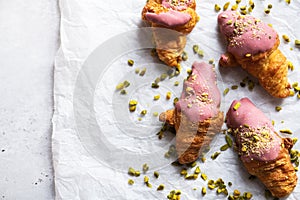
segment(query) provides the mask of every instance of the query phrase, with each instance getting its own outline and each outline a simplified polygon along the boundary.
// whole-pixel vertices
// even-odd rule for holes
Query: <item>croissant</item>
[[[176,131],[176,149],[179,163],[184,164],[196,161],[202,151],[208,146],[215,135],[220,132],[223,122],[223,112],[219,111],[220,103],[220,93],[216,83],[216,76],[213,67],[203,62],[194,62],[192,68],[192,72],[186,81],[184,82],[183,91],[179,100],[176,104],[175,109],[160,113],[159,120],[166,123],[171,126],[174,126]]]
[[[232,133],[235,138],[238,153],[243,164],[249,173],[259,178],[262,183],[266,186],[273,196],[280,198],[286,196],[292,192],[297,183],[297,175],[290,159],[289,152],[293,145],[291,138],[282,138],[276,133],[270,120],[247,98],[241,98],[243,99],[233,101],[226,115],[226,123],[228,127],[232,129]]]
[[[192,31],[200,17],[195,13],[196,4],[195,0],[148,0],[142,12],[142,19],[150,23],[153,28],[153,35],[156,46],[156,51],[160,60],[172,67],[177,67],[186,44],[186,35]]]
[[[244,69],[253,76],[257,78],[261,86],[270,94],[275,97],[284,98],[289,96],[291,87],[287,79],[288,67],[288,62],[286,58],[278,48],[280,41],[278,35],[272,27],[249,15],[243,16],[234,11],[225,11],[218,15],[218,24],[221,32],[226,38],[228,42],[227,53],[222,55],[219,62],[221,66],[227,67],[240,65]]]

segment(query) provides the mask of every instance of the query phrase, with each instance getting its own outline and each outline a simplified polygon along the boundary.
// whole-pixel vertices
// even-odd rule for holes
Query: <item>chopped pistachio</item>
[[[154,172],[154,177],[157,178],[159,177],[159,172],[155,171]]]
[[[208,178],[207,175],[203,173],[202,172],[201,177],[205,182]]]
[[[153,112],[153,116],[156,117],[158,116],[158,112]]]
[[[298,93],[297,96],[298,99],[300,99],[300,93]]]
[[[270,9],[266,9],[264,10],[265,14],[269,14],[270,13]]]
[[[282,111],[282,107],[281,106],[277,106],[276,105],[275,110],[279,112],[281,109]]]
[[[123,88],[120,92],[120,94],[125,95],[127,94],[127,91],[124,89]]]
[[[225,135],[225,139],[228,146],[231,147],[232,147],[233,142],[230,136],[229,135]]]
[[[243,197],[247,199],[251,199],[253,195],[249,192],[244,192]]]
[[[140,72],[139,74],[140,76],[144,76],[146,72],[147,68],[143,68]]]
[[[220,152],[216,152],[212,154],[211,157],[214,161],[220,154]]]
[[[198,53],[199,49],[199,46],[197,45],[193,45],[193,49],[194,53]]]
[[[135,71],[136,74],[139,74],[140,70],[139,68],[136,68]]]
[[[220,147],[221,152],[222,151],[226,151],[229,147],[229,146],[230,145],[226,144]]]
[[[293,138],[292,140],[294,145],[297,143],[298,139],[297,138]]]
[[[159,100],[160,99],[160,95],[155,95],[154,98],[154,100]]]
[[[122,83],[124,83],[124,87],[126,88],[130,86],[130,82],[126,80]]]
[[[292,72],[294,70],[294,66],[292,62],[290,61],[288,61],[288,70],[289,68]]]
[[[201,171],[199,166],[197,166],[194,172],[195,174],[199,174]]]
[[[183,61],[186,61],[188,58],[188,56],[186,52],[185,51],[183,52],[181,57]]]
[[[230,2],[226,2],[223,7],[223,11],[227,10],[230,4]]]
[[[234,90],[238,89],[238,85],[235,85],[231,86],[231,89]]]
[[[290,4],[291,2],[291,0],[285,0],[286,3]]]
[[[194,180],[198,178],[198,175],[196,174],[186,174],[184,178],[188,180],[194,179]]]
[[[190,164],[190,165],[192,168],[196,166],[197,164],[197,162],[195,161]]]
[[[185,168],[181,170],[180,174],[185,176],[186,174],[187,176],[187,170]]]
[[[236,196],[239,196],[241,194],[239,190],[235,189],[233,193],[235,197]]]
[[[298,82],[294,82],[292,85],[293,89],[294,88],[298,86]]]
[[[168,101],[171,97],[171,92],[167,92],[166,94],[166,98]]]
[[[178,97],[174,98],[173,103],[174,105],[180,100],[177,98]]]
[[[144,174],[145,173],[149,170],[149,166],[145,163],[145,165],[144,163],[142,167],[143,169]]]
[[[206,195],[207,192],[206,187],[202,187],[202,188],[201,192],[203,196]]]
[[[175,81],[174,86],[178,86],[179,85],[179,81]]]
[[[157,83],[152,83],[151,87],[156,89],[160,87],[159,86]]]
[[[128,183],[129,185],[133,185],[134,184],[134,180],[130,179],[129,178]]]
[[[300,40],[298,39],[295,40],[295,45],[298,46],[300,46]]]
[[[135,174],[135,170],[131,167],[129,167],[128,172],[129,175],[134,176]]]
[[[133,66],[134,65],[134,61],[131,59],[130,58],[127,62],[129,66]]]
[[[290,39],[287,35],[283,34],[282,37],[283,38],[285,42],[290,42]]]
[[[288,129],[281,129],[280,131],[281,133],[292,134],[292,131]]]
[[[134,112],[136,110],[136,106],[130,106],[129,109],[130,112]]]
[[[268,8],[271,9],[272,9],[272,4],[268,4]]]
[[[135,106],[139,103],[135,100],[130,100],[129,102],[129,106]]]
[[[223,95],[229,94],[228,93],[230,89],[228,88],[227,88],[223,91]]]
[[[147,110],[142,110],[140,114],[142,115],[146,115],[147,114]]]
[[[216,4],[214,6],[215,11],[217,11],[217,12],[221,10],[221,9],[220,5]]]
[[[228,186],[232,186],[232,182],[228,182]]]
[[[144,183],[148,183],[149,181],[149,177],[148,176],[144,176]]]
[[[239,4],[241,1],[242,0],[236,0],[236,4]]]
[[[238,102],[233,106],[233,110],[237,111],[238,109],[241,105],[241,104],[242,103]]]
[[[206,158],[203,156],[201,159],[203,163],[206,161]]]
[[[116,86],[116,90],[120,90],[124,88],[124,83],[122,83],[124,82],[120,83]]]
[[[152,188],[152,183],[151,185],[148,181],[146,184],[147,187]]]
[[[161,184],[157,187],[157,191],[165,190],[164,189],[165,186],[162,184]]]
[[[204,55],[204,51],[202,50],[200,50],[196,53],[200,56],[203,57]]]
[[[240,10],[244,11],[242,10],[246,10],[246,6],[242,6],[241,5]]]
[[[142,121],[142,118],[140,117],[139,116],[138,121]]]
[[[140,175],[140,171],[136,170],[134,174],[134,176],[139,177]]]
[[[232,12],[233,11],[237,10],[238,6],[238,4],[234,4],[231,8]]]

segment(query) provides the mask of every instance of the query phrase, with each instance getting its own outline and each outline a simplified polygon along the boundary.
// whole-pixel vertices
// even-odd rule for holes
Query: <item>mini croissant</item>
[[[177,67],[179,62],[181,61],[181,56],[183,52],[184,48],[186,44],[186,35],[192,31],[196,24],[199,18],[195,11],[196,5],[195,0],[148,0],[142,12],[142,19],[150,23],[152,27],[156,27],[153,31],[154,40],[156,45],[156,49],[159,59],[161,60],[169,66],[173,67]],[[169,29],[169,31],[163,31],[163,28]],[[170,30],[174,31],[172,32]]]
[[[220,93],[216,84],[216,78],[213,66],[207,64],[203,62],[201,63],[195,62],[192,67],[192,72],[184,84],[183,91],[179,100],[175,105],[175,109],[166,111],[160,115],[159,120],[175,127],[176,133],[176,148],[179,163],[184,164],[193,162],[198,158],[202,150],[204,150],[210,143],[215,135],[220,132],[223,122],[223,112],[219,111],[220,103]]]
[[[291,138],[282,138],[276,133],[270,120],[247,98],[241,98],[243,99],[233,101],[226,115],[226,122],[228,127],[232,129],[233,136],[235,137],[238,152],[242,162],[249,173],[259,178],[264,185],[269,189],[273,196],[280,198],[288,195],[293,191],[297,184],[297,176],[294,168],[291,162],[289,152],[293,145]]]
[[[261,86],[270,94],[275,97],[284,98],[290,95],[290,85],[287,78],[288,66],[288,62],[286,58],[278,48],[280,42],[278,35],[272,27],[249,15],[244,16],[235,11],[225,11],[218,15],[218,22],[221,33],[225,36],[228,42],[227,53],[223,54],[220,59],[220,65],[226,67],[240,65],[249,73],[258,79]]]

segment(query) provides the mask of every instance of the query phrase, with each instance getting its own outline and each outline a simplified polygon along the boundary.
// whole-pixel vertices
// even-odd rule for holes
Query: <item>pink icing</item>
[[[172,10],[167,11],[169,12],[163,12],[158,14],[154,13],[149,13],[151,12],[146,13],[146,17],[149,21],[165,26],[169,27],[173,27],[183,25],[190,21],[191,17],[188,13],[182,13],[178,11]]]
[[[281,146],[282,138],[276,134],[271,122],[264,114],[264,113],[257,108],[248,98],[241,98],[243,99],[233,101],[228,111],[226,116],[226,120],[227,126],[234,129],[239,129],[235,136],[240,155],[242,160],[246,162],[252,160],[266,161],[270,161],[276,159],[280,150]],[[249,147],[247,151],[243,151],[242,148],[243,144],[247,144],[246,146],[250,144],[250,149]],[[258,142],[253,142],[255,138],[252,136],[257,135],[260,139],[256,141]],[[235,111],[234,106],[238,103],[241,105]]]
[[[219,90],[216,84],[216,77],[213,66],[210,65],[203,62],[194,62],[192,68],[192,72],[188,79],[184,82],[183,91],[179,100],[176,104],[176,109],[183,112],[191,121],[196,122],[203,121],[209,118],[216,116],[218,112],[220,104],[220,99],[221,99]]]
[[[234,11],[225,11],[218,15],[218,22],[221,33],[225,35],[229,42],[227,51],[231,53],[236,56],[243,57],[247,54],[255,55],[255,54],[267,51],[271,49],[274,45],[276,41],[277,34],[273,28],[257,19],[249,15],[245,16],[241,16],[238,12]]]
[[[187,9],[187,8],[191,3],[194,0],[186,0],[182,2],[183,1],[177,0],[162,0],[162,5],[166,8],[167,8],[180,11],[183,10]]]

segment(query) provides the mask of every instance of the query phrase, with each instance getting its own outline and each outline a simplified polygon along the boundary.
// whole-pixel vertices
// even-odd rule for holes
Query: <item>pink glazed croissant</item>
[[[153,29],[153,34],[156,46],[156,50],[159,58],[161,60],[169,66],[173,67],[177,67],[186,44],[186,35],[192,31],[200,17],[195,13],[196,5],[195,0],[148,0],[142,12],[142,20],[149,22],[152,27],[163,28],[174,30],[173,32],[169,31],[164,31],[161,29]]]
[[[297,176],[290,159],[289,152],[293,145],[291,138],[282,138],[276,133],[270,120],[247,98],[241,98],[243,99],[233,101],[227,113],[226,118],[227,126],[232,129],[233,136],[235,137],[237,147],[240,158],[245,167],[250,174],[259,178],[265,186],[269,189],[273,196],[278,197],[284,197],[291,193],[297,184]]]
[[[209,145],[214,136],[221,131],[221,129],[223,122],[223,112],[219,111],[220,103],[220,93],[216,83],[216,77],[213,66],[207,64],[203,62],[194,62],[192,69],[192,73],[184,83],[183,91],[179,100],[175,105],[175,109],[166,111],[160,115],[159,120],[175,127],[176,133],[176,149],[178,156],[178,160],[180,164],[190,163],[196,160],[199,156],[202,150]]]
[[[223,54],[220,59],[220,65],[227,67],[239,65],[249,73],[258,79],[261,86],[270,94],[275,97],[284,98],[289,96],[291,88],[287,78],[288,66],[288,62],[286,58],[278,48],[280,41],[276,32],[273,28],[259,20],[249,15],[244,16],[235,11],[225,11],[218,15],[218,21],[220,31],[226,38],[228,42],[227,53]]]

